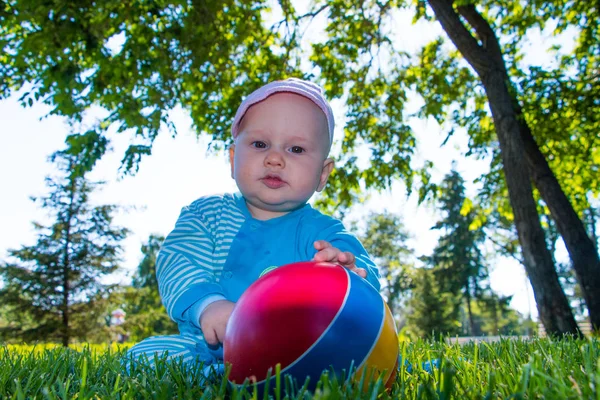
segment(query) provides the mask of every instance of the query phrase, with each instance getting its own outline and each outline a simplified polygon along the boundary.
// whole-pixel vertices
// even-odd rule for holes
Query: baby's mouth
[[[272,189],[276,189],[281,187],[285,185],[287,183],[278,176],[274,175],[267,175],[260,180],[268,187]]]

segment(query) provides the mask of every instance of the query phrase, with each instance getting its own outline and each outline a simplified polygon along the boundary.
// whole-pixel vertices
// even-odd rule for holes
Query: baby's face
[[[322,190],[333,167],[333,161],[327,158],[329,143],[327,119],[321,109],[311,101],[299,95],[290,93],[278,93],[251,107],[246,113],[241,123],[239,133],[230,152],[232,175],[245,198],[251,213],[256,219],[267,219],[282,215],[304,205],[315,192]]]

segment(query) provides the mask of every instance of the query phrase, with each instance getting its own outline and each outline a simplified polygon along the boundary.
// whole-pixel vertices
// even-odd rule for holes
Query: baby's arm
[[[202,207],[197,200],[188,207],[184,207],[174,229],[167,237],[161,248],[157,260],[157,279],[162,300],[170,317],[179,324],[189,324],[197,328],[201,328],[208,343],[215,345],[222,338],[230,312],[227,307],[216,306],[220,304],[232,303],[226,300],[221,286],[217,281],[213,259],[215,247],[213,236],[208,228],[201,212]]]

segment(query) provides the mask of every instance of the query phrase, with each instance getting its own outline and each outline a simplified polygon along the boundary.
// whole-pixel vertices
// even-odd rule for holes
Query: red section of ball
[[[342,266],[326,263],[302,262],[280,267],[268,273],[253,283],[239,299],[228,323],[224,345],[224,361],[231,364],[230,381],[240,383],[253,376],[258,381],[265,379],[268,369],[279,363],[282,369],[291,364],[313,345],[329,326],[342,306],[348,287],[348,275]]]

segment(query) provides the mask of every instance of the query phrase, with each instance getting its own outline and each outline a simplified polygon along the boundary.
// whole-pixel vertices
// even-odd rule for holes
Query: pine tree
[[[149,287],[154,288],[158,293],[158,285],[156,275],[156,259],[164,238],[163,236],[155,234],[151,234],[146,243],[142,244],[141,250],[143,257],[137,268],[137,270],[132,280],[132,287],[139,288]]]
[[[127,317],[124,327],[129,335],[130,340],[139,341],[149,336],[158,335],[172,334],[177,332],[177,326],[169,317],[162,303],[158,288],[156,276],[156,258],[164,238],[159,235],[152,234],[141,247],[143,257],[132,280],[132,286],[125,291],[123,307],[127,313]]]
[[[370,213],[367,219],[367,225],[363,232],[358,234],[365,248],[375,260],[379,268],[380,274],[385,282],[381,290],[393,314],[399,317],[401,323],[403,318],[400,312],[411,285],[410,272],[414,267],[413,251],[407,244],[410,237],[402,220],[398,216],[388,212],[381,213]]]
[[[440,334],[449,335],[458,334],[460,325],[459,318],[460,300],[457,296],[450,292],[444,292],[433,271],[427,268],[420,268],[415,270],[413,280],[414,286],[411,292],[411,296],[408,302],[407,326],[408,330],[421,337],[430,338]]]
[[[470,333],[474,331],[474,323],[472,309],[472,300],[480,297],[482,290],[481,284],[487,277],[487,269],[484,264],[484,258],[479,248],[485,237],[482,229],[472,229],[476,213],[468,206],[472,203],[466,198],[465,193],[464,181],[457,171],[453,170],[444,178],[441,188],[441,195],[439,199],[439,207],[445,215],[433,228],[443,231],[437,245],[428,261],[434,267],[443,291],[462,295],[467,309]]]
[[[57,167],[60,175],[46,178],[49,195],[31,199],[46,210],[53,222],[49,225],[33,222],[37,235],[35,245],[9,250],[10,260],[0,263],[0,274],[3,284],[0,294],[0,302],[10,310],[11,323],[2,329],[3,337],[25,340],[59,341],[66,347],[73,338],[84,338],[96,328],[101,317],[98,307],[104,305],[111,287],[101,282],[102,278],[118,270],[122,250],[121,241],[127,236],[127,229],[113,225],[113,215],[119,208],[114,205],[91,205],[89,196],[101,183],[88,181],[84,175],[74,173],[79,160],[66,152],[57,152],[50,157]]]
[[[499,295],[490,291],[482,296],[475,305],[479,314],[481,333],[474,332],[475,335],[483,334],[498,335],[506,335],[525,334],[527,330],[525,322],[521,315],[515,310],[509,307],[513,296],[505,296]]]

